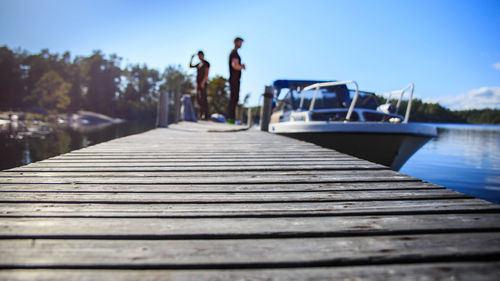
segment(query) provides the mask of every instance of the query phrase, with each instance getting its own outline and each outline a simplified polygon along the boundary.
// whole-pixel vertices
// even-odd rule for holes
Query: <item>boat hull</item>
[[[378,134],[348,133],[280,133],[278,134],[313,143],[318,145],[373,162],[390,167],[397,172],[410,157],[431,139],[431,137],[425,136],[409,135],[387,134],[382,135]]]
[[[437,132],[435,127],[418,123],[396,124],[373,122],[352,122],[348,123],[338,122],[287,122],[270,124],[270,132],[317,144],[318,145],[373,162],[387,166],[394,170],[399,170],[410,157],[432,138],[436,136]]]

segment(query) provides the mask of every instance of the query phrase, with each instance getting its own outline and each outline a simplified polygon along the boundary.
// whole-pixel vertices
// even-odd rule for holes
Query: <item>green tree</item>
[[[45,109],[47,109],[55,113],[60,112],[64,112],[67,108],[70,103],[70,99],[68,94],[72,84],[65,82],[56,71],[50,71],[45,74],[42,77],[36,84],[34,89],[31,94],[27,98],[35,104]]]
[[[143,66],[137,65],[127,67],[123,72],[123,78],[127,83],[125,89],[120,94],[117,106],[119,115],[124,118],[133,119],[137,119],[154,118],[156,111],[156,104],[158,97],[158,91],[160,79],[160,75],[158,71],[154,69],[148,69],[146,65]]]
[[[128,82],[127,88],[133,87],[134,91],[129,91],[129,94],[134,93],[134,96],[126,95],[124,97],[125,99],[137,102],[147,102],[156,101],[158,94],[158,84],[160,81],[160,75],[158,71],[154,69],[148,69],[146,65],[143,66],[135,65],[125,69],[124,74],[125,78]]]
[[[162,76],[165,82],[160,85],[160,91],[166,91],[170,93],[178,93],[179,95],[188,94],[192,94],[194,89],[194,84],[192,78],[192,76],[188,74],[184,71],[180,65],[177,66],[169,65],[165,70]]]
[[[425,103],[418,99],[414,99],[411,108],[410,121],[415,122],[424,122],[447,123],[454,123],[461,122],[461,119],[450,110],[436,103]],[[401,103],[398,113],[404,116],[406,112],[408,101],[404,99]],[[379,97],[381,103],[385,103],[386,99]],[[391,100],[392,104],[396,105],[397,101],[395,100]]]
[[[221,114],[225,112],[229,102],[229,92],[227,79],[219,75],[209,80],[207,88],[207,96],[208,102],[209,112],[214,113],[221,113]]]
[[[20,109],[22,106],[22,102],[25,95],[22,66],[22,54],[16,53],[12,51],[5,46],[1,46],[0,51],[0,110]]]
[[[84,108],[85,103],[84,95],[85,83],[86,79],[85,78],[85,74],[83,71],[82,61],[83,59],[82,57],[78,57],[73,60],[73,62],[68,66],[69,78],[70,79],[66,80],[72,84],[69,94],[70,100],[71,102],[69,106],[69,111],[74,112]]]
[[[38,54],[33,54],[28,56],[24,59],[23,63],[26,73],[25,85],[27,94],[31,94],[35,88],[38,81],[47,73],[52,70],[57,71],[55,66],[58,60],[58,55],[50,54],[49,49],[44,49]],[[32,106],[35,104],[27,104],[27,106]],[[30,101],[30,99],[25,99],[25,101]]]
[[[496,109],[484,109],[482,110],[473,110],[455,111],[454,113],[457,117],[464,121],[464,123],[481,124],[500,124],[500,110]]]
[[[50,53],[49,49],[44,49],[39,53],[30,55],[26,54],[22,56],[23,58],[21,67],[23,71],[23,81],[26,98],[23,99],[23,107],[28,108],[38,105],[37,101],[27,96],[31,96],[36,87],[36,85],[45,74],[51,71],[55,72],[65,81],[72,82],[72,70],[71,72],[72,65],[70,53],[66,52],[62,55]]]
[[[122,59],[115,55],[111,55],[108,60],[100,51],[96,51],[89,57],[84,59],[83,64],[83,70],[86,86],[86,109],[100,113],[112,115],[115,111],[114,105],[116,100],[119,95],[119,87],[121,80],[122,71],[119,66]]]

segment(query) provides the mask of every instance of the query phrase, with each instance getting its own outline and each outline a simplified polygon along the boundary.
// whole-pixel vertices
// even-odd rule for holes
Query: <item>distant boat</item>
[[[413,83],[403,89],[390,92],[387,104],[381,104],[375,94],[370,92],[359,91],[356,81],[332,81],[288,80],[277,80],[273,83],[277,103],[271,118],[269,128],[270,132],[310,142],[348,154],[390,167],[396,171],[421,147],[437,134],[436,127],[429,125],[409,122],[413,95]],[[404,117],[398,113],[402,98],[406,92],[410,92],[410,96]],[[393,94],[400,95],[396,104],[390,104],[390,99]],[[346,87],[351,84],[356,88],[352,91]],[[280,95],[285,89],[286,95]]]

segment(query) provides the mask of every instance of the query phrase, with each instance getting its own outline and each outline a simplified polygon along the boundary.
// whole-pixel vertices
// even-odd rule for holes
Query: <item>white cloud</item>
[[[496,109],[500,109],[500,87],[483,87],[481,88],[472,90],[465,94],[460,95],[443,97],[432,99],[426,99],[423,101],[427,102],[440,103],[440,104],[453,110],[485,109],[486,108]]]
[[[498,63],[494,63],[493,66],[496,70],[500,70],[500,62],[496,62]]]

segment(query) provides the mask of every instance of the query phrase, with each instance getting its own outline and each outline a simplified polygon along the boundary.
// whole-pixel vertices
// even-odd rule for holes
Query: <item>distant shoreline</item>
[[[94,131],[111,125],[126,122],[124,119],[114,118],[98,113],[87,111],[78,111],[77,113],[65,114],[60,114],[49,117],[50,116],[28,112],[0,112],[0,131],[9,131],[19,136],[33,136],[37,137],[46,135],[50,133],[55,129],[61,129],[68,128],[75,131],[84,132]]]

